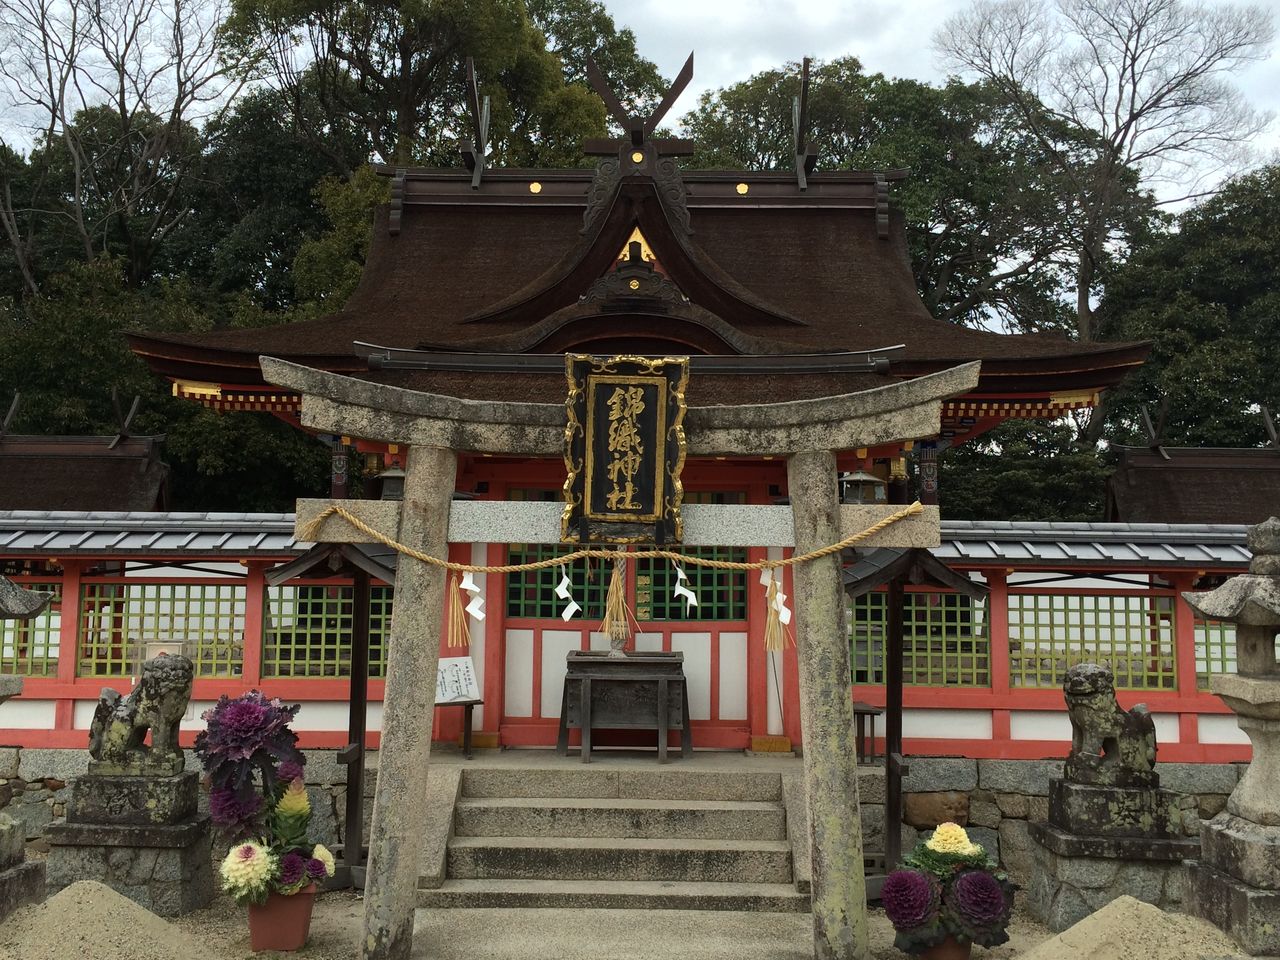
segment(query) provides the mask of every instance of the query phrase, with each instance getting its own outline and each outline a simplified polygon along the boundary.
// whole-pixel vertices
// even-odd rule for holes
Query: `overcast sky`
[[[944,78],[931,49],[931,34],[949,16],[968,6],[968,0],[779,0],[603,0],[618,25],[630,27],[636,34],[640,54],[655,62],[667,77],[674,76],[691,50],[695,53],[694,80],[668,118],[674,121],[694,106],[700,91],[730,85],[755,73],[807,55],[826,60],[849,53],[857,56],[869,72],[936,82]],[[1271,57],[1241,73],[1235,80],[1256,107],[1280,114],[1280,51],[1273,46]],[[1275,122],[1258,147],[1269,157],[1280,157],[1280,122]],[[1280,0],[1253,0],[1269,10],[1280,25]]]

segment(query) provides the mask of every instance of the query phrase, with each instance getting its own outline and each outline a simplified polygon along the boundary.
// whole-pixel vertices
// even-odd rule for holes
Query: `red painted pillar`
[[[265,564],[257,561],[249,561],[246,566],[246,592],[244,630],[242,640],[242,668],[241,679],[246,687],[253,688],[260,684],[262,658],[265,639],[266,597]]]
[[[1183,745],[1199,744],[1198,714],[1195,709],[1195,701],[1199,694],[1198,668],[1196,658],[1195,614],[1183,598],[1182,591],[1193,589],[1193,577],[1187,573],[1178,573],[1172,577],[1175,594],[1173,607],[1175,647],[1178,699],[1182,708],[1179,713],[1179,742]]]
[[[58,665],[57,677],[61,684],[71,685],[76,679],[81,646],[81,568],[78,561],[68,560],[63,563]],[[74,700],[70,698],[59,698],[55,703],[54,727],[59,730],[74,730]]]
[[[746,575],[747,611],[747,702],[749,737],[754,738],[768,736],[768,654],[765,648],[765,630],[766,614],[764,591],[758,584],[759,573],[749,570]],[[767,550],[763,548],[748,548],[747,561],[752,564],[766,559]]]
[[[1006,702],[1011,692],[1007,572],[1003,570],[987,572],[987,581],[990,592],[987,602],[987,621],[988,625],[990,682],[993,698],[997,703]],[[1011,710],[998,706],[992,713],[992,740],[997,743],[1008,743],[1011,739]]]

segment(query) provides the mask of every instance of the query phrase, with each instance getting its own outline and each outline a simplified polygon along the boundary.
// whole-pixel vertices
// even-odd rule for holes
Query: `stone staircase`
[[[423,907],[565,907],[781,911],[809,910],[808,882],[796,883],[782,776],[778,773],[690,771],[651,767],[585,768],[572,770],[479,768],[462,770],[442,867],[434,878],[427,870],[419,881],[418,904]]]

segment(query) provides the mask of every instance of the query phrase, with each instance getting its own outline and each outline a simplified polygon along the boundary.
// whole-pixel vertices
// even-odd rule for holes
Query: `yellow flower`
[[[310,815],[311,810],[309,801],[303,781],[299,778],[292,781],[281,797],[276,808],[277,813],[284,816],[299,817],[305,817]]]
[[[335,859],[332,853],[323,845],[316,844],[311,855],[313,859],[321,860],[325,867],[327,876],[332,877],[336,869]]]
[[[982,847],[971,842],[964,828],[952,822],[947,822],[939,825],[932,836],[926,843],[926,847],[934,852],[964,856],[975,856],[982,853]]]
[[[247,891],[262,887],[273,877],[275,870],[274,856],[265,846],[251,841],[235,845],[221,864],[220,872],[224,883],[224,888],[238,897]]]

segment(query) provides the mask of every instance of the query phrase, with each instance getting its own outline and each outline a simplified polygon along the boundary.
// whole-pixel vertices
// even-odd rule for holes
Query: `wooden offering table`
[[[590,762],[593,728],[635,728],[656,730],[659,763],[667,762],[668,730],[681,730],[681,757],[688,758],[692,750],[687,686],[683,671],[683,654],[679,652],[635,652],[623,657],[612,657],[601,651],[570,651],[568,655],[557,747],[560,756],[567,753],[570,728],[581,729],[582,762]]]

